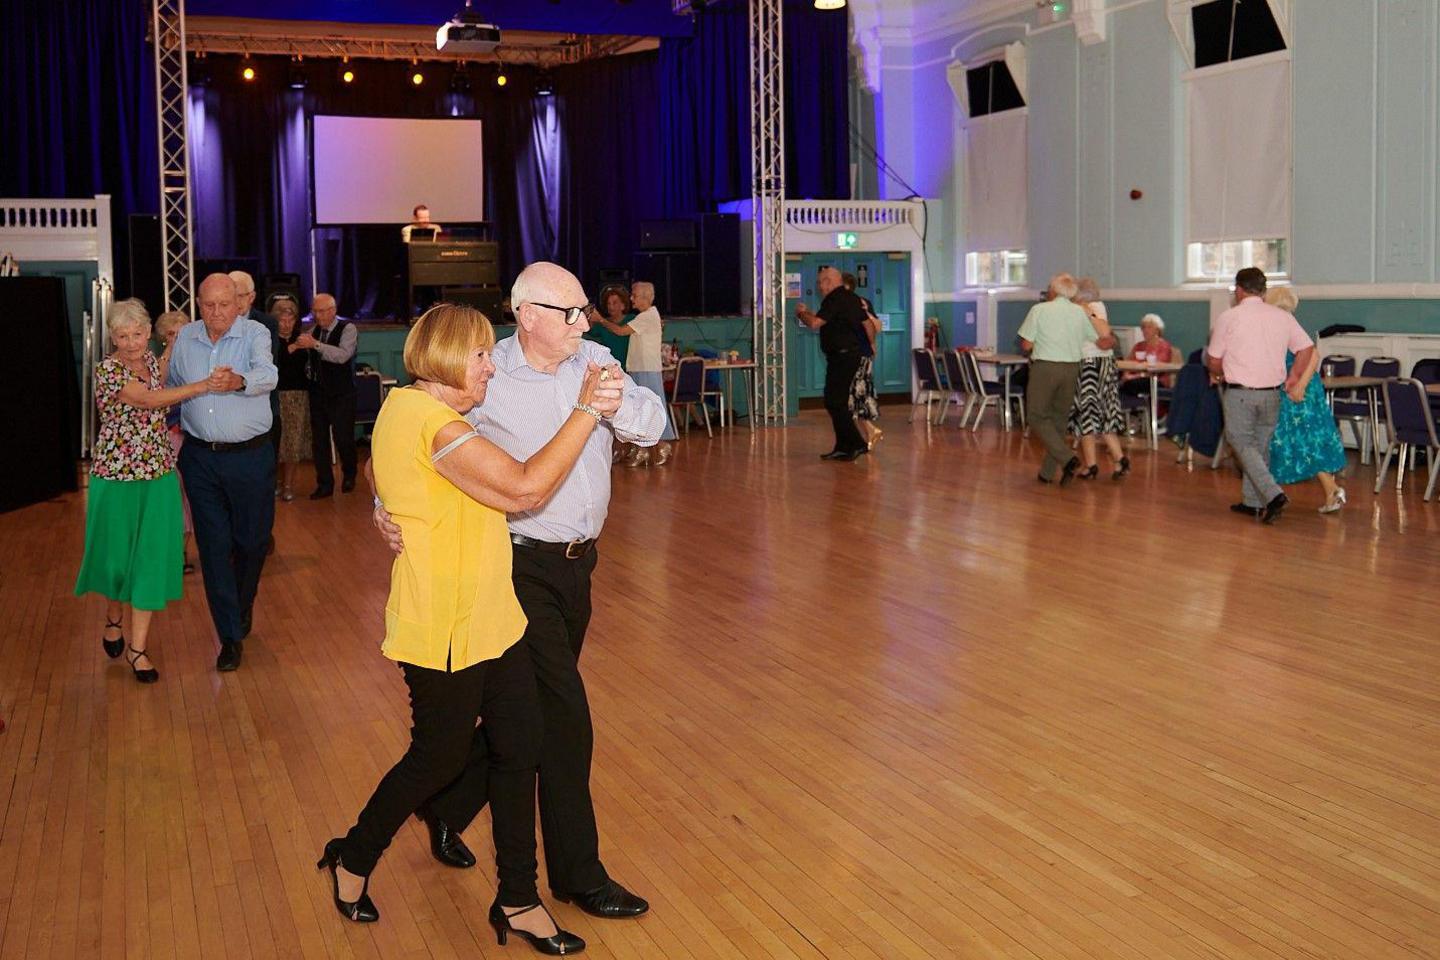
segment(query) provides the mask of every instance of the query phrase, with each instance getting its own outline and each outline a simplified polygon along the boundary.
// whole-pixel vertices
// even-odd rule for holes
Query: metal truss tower
[[[152,36],[155,57],[158,137],[161,240],[163,255],[165,309],[183,311],[193,317],[193,252],[187,136],[187,75],[184,0],[152,0]]]
[[[784,267],[784,205],[785,187],[782,16],[783,0],[749,0],[750,26],[750,74],[754,274],[753,285],[754,346],[757,368],[751,417],[757,422],[782,425],[787,418],[786,341]]]

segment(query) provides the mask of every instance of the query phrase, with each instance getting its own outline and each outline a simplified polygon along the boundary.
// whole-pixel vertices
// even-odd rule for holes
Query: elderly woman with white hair
[[[1164,339],[1165,321],[1156,313],[1147,313],[1140,321],[1142,337],[1131,350],[1128,360],[1146,363],[1171,363],[1175,352],[1173,345]],[[1122,393],[1137,395],[1145,393],[1148,388],[1148,377],[1143,372],[1129,371],[1122,376]],[[1159,378],[1163,386],[1173,386],[1173,374]]]
[[[182,596],[183,528],[180,487],[165,417],[167,407],[211,391],[209,380],[170,388],[164,386],[170,354],[168,347],[158,359],[150,350],[151,322],[143,302],[132,298],[113,305],[108,333],[115,349],[95,370],[95,400],[100,423],[89,479],[85,547],[75,589],[76,596],[96,591],[107,599],[107,621],[101,644],[108,657],[117,658],[127,647],[122,624],[125,606],[131,607],[131,633],[126,657],[138,682],[147,683],[158,681],[158,672],[146,652],[153,613]]]

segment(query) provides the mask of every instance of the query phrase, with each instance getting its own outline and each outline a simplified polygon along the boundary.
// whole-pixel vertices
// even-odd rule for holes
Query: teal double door
[[[883,326],[877,340],[875,367],[876,390],[880,393],[910,393],[911,297],[910,255],[906,253],[834,253],[786,254],[785,274],[799,276],[800,299],[816,310],[822,299],[815,287],[818,272],[822,267],[831,266],[857,277],[857,294],[871,302]],[[818,333],[800,325],[795,314],[796,297],[786,295],[786,316],[788,324],[788,379],[792,395],[800,399],[824,396],[825,359],[820,349]],[[786,288],[793,294],[793,282]]]

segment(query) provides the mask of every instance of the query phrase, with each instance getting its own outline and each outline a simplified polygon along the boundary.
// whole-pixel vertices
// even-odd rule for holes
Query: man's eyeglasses
[[[574,325],[583,317],[590,317],[595,311],[595,304],[588,303],[582,306],[574,307],[563,307],[539,302],[529,301],[531,305],[558,311],[563,313],[566,325]]]

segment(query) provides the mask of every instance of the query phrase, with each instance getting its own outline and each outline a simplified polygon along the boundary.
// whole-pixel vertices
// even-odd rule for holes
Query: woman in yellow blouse
[[[413,719],[410,749],[383,778],[347,836],[327,842],[320,866],[331,868],[336,908],[349,919],[368,923],[379,916],[367,892],[369,875],[403,821],[420,807],[458,834],[474,817],[489,796],[500,885],[489,918],[501,940],[514,931],[544,954],[573,954],[584,948],[583,940],[558,928],[540,901],[536,886],[535,781],[542,724],[530,658],[518,644],[527,623],[513,592],[506,513],[532,509],[550,498],[569,472],[602,414],[590,404],[613,402],[613,389],[601,385],[601,370],[591,363],[571,414],[554,438],[525,464],[475,433],[462,415],[482,402],[495,368],[489,356],[495,337],[487,318],[469,307],[445,304],[430,309],[409,332],[404,349],[405,368],[415,383],[390,393],[377,419],[372,440],[372,468],[377,492],[403,531],[405,548],[393,565],[382,654],[399,662],[410,691]]]

